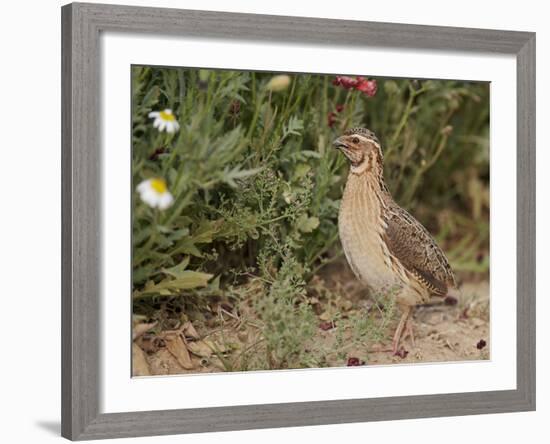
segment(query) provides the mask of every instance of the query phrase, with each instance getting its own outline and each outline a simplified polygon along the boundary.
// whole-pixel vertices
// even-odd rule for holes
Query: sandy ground
[[[487,282],[480,283],[470,283],[463,286],[462,292],[468,300],[459,302],[453,306],[439,303],[432,306],[422,306],[417,308],[414,315],[414,331],[415,341],[414,348],[409,338],[405,340],[403,346],[407,352],[405,357],[395,356],[391,353],[385,352],[370,352],[368,365],[385,364],[454,361],[489,359],[490,355],[489,295],[489,287]],[[383,345],[387,347],[390,343],[389,339]]]
[[[462,285],[462,298],[453,305],[440,300],[430,305],[417,307],[414,316],[414,347],[409,338],[403,342],[401,352],[398,357],[387,350],[391,347],[391,339],[399,317],[399,311],[394,314],[384,331],[383,338],[380,342],[367,344],[347,344],[344,358],[335,344],[339,326],[338,322],[328,329],[322,307],[318,307],[319,327],[313,340],[314,346],[329,351],[325,356],[327,366],[402,364],[490,359],[489,288],[488,281],[468,282]],[[134,336],[138,336],[133,345],[133,372],[135,376],[160,375],[191,373],[205,373],[242,370],[242,362],[236,367],[232,366],[236,359],[254,351],[262,339],[258,324],[248,316],[246,323],[241,316],[236,316],[226,309],[218,307],[220,319],[224,320],[222,329],[215,321],[209,327],[202,324],[196,327],[190,322],[184,322],[175,330],[156,331],[154,325],[148,332],[145,324],[134,326]],[[341,291],[347,294],[343,298],[352,314],[356,307],[370,303],[363,290],[359,291],[356,281],[349,280],[348,288]],[[350,337],[353,333],[348,325],[343,337]]]

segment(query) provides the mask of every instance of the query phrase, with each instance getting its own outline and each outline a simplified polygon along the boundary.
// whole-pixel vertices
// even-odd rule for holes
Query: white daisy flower
[[[141,200],[148,204],[151,208],[158,208],[162,210],[166,209],[171,206],[174,200],[172,194],[168,191],[166,181],[161,178],[153,178],[141,182],[136,189],[140,196]]]
[[[166,109],[162,111],[154,111],[149,113],[148,117],[154,119],[153,126],[161,132],[165,130],[169,133],[174,133],[179,130],[180,126],[176,119],[175,115],[173,114],[171,109]]]

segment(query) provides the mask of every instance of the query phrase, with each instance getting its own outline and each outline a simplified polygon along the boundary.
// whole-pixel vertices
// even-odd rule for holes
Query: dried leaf
[[[189,342],[187,345],[189,351],[197,356],[202,357],[206,357],[206,358],[210,357],[213,353],[213,351],[211,347],[204,343],[204,341],[198,341],[194,342]]]
[[[200,337],[198,333],[191,322],[188,321],[183,324],[183,331],[186,337],[189,337],[195,339],[199,339]]]
[[[158,352],[158,350],[165,347],[165,342],[162,337],[150,334],[144,334],[136,338],[135,342],[145,353],[152,354]]]
[[[240,341],[245,342],[245,343],[248,342],[249,334],[249,332],[245,330],[246,331],[239,331],[237,335]]]
[[[137,344],[133,343],[132,346],[132,372],[133,376],[150,376],[151,374],[149,366],[147,362],[146,355],[145,353]]]
[[[132,317],[132,325],[134,326],[138,324],[143,323],[147,320],[147,317],[143,315],[133,314]]]
[[[345,311],[348,311],[352,309],[353,307],[353,302],[348,299],[343,299],[340,304],[342,309]]]
[[[156,321],[152,323],[142,323],[134,325],[133,330],[133,340],[135,340],[156,326],[158,322]]]
[[[214,352],[220,353],[224,353],[228,350],[226,346],[216,341],[213,341],[209,339],[205,339],[203,342]]]
[[[194,366],[189,353],[187,346],[183,340],[180,335],[166,335],[165,340],[167,350],[173,355],[181,366],[185,369],[193,369]]]

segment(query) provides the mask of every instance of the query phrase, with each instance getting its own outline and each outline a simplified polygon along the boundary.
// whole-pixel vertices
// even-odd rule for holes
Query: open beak
[[[337,149],[346,148],[347,146],[343,139],[343,137],[340,137],[333,141],[333,147]]]

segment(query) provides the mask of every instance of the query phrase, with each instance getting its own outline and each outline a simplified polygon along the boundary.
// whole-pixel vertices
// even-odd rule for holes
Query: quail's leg
[[[412,311],[412,306],[403,306],[403,312],[395,332],[392,343],[392,351],[395,355],[397,353],[399,348],[399,344],[405,328],[409,321],[410,316]]]
[[[415,341],[413,323],[413,317],[412,315],[413,309],[411,308],[409,317],[408,318],[406,322],[402,339],[403,341],[409,337],[410,337],[412,347],[415,348]]]

